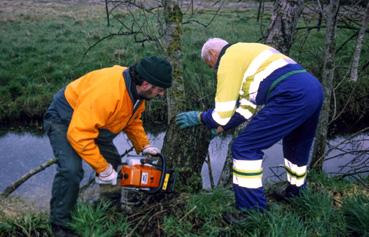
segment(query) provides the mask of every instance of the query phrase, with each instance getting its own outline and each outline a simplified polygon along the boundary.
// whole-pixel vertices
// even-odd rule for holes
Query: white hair
[[[201,51],[201,57],[204,61],[208,61],[210,60],[210,56],[209,52],[210,50],[214,50],[219,53],[221,51],[224,46],[228,44],[228,42],[223,39],[219,38],[209,38],[204,44]]]

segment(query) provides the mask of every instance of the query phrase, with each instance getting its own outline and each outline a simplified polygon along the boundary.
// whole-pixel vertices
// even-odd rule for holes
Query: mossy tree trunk
[[[265,43],[269,44],[279,50],[283,53],[288,55],[288,54],[293,42],[293,37],[296,30],[297,23],[301,14],[303,10],[304,4],[304,0],[276,0],[274,3],[273,11],[266,38]]]
[[[167,159],[168,166],[176,169],[178,174],[176,188],[177,190],[196,191],[202,189],[201,174],[201,168],[208,152],[209,139],[210,135],[208,130],[201,126],[189,129],[179,129],[175,123],[175,116],[178,112],[186,110],[187,99],[184,87],[181,41],[182,29],[182,13],[177,0],[164,0],[165,30],[164,44],[166,49],[167,56],[173,67],[173,75],[174,79],[172,87],[168,91],[167,95],[168,111],[168,120],[169,126],[164,141],[162,152]]]
[[[324,93],[325,97],[323,103],[323,105],[320,116],[313,153],[312,162],[312,167],[317,170],[322,170],[323,163],[325,155],[325,151],[327,140],[328,128],[331,103],[331,97],[333,89],[333,85],[335,65],[335,52],[337,21],[337,17],[339,9],[339,0],[330,0],[329,4],[326,8],[324,15],[326,19],[326,25],[325,46],[324,59],[322,75],[322,82],[324,89]]]

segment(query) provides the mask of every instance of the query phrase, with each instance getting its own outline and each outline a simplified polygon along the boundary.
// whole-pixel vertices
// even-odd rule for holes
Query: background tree
[[[274,3],[273,11],[272,15],[265,40],[265,43],[271,45],[276,48],[283,53],[288,55],[293,42],[294,32],[295,34],[297,24],[304,7],[304,0],[276,0]]]
[[[364,14],[363,13],[362,25],[358,33],[358,35],[355,50],[354,52],[352,66],[351,65],[350,79],[353,81],[357,81],[358,75],[358,71],[361,53],[363,45],[363,43],[366,31],[368,26],[369,18],[369,0],[366,6]]]
[[[331,99],[333,88],[334,73],[335,67],[336,35],[337,21],[337,17],[339,10],[340,5],[339,0],[330,0],[330,1],[326,8],[321,10],[324,11],[323,17],[325,15],[326,26],[324,58],[324,61],[322,73],[322,83],[323,85],[325,98],[324,99],[319,121],[313,153],[312,164],[313,168],[320,170],[322,169],[327,141],[328,128],[330,113],[331,103]]]

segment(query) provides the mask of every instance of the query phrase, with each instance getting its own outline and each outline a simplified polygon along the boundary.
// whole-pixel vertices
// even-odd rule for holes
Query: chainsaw
[[[156,156],[148,157],[132,157],[128,158],[126,162],[122,163],[119,176],[120,178],[120,184],[123,188],[130,189],[138,191],[144,191],[152,194],[160,192],[173,192],[176,176],[172,169],[167,169],[166,164],[166,160],[164,156],[160,154]]]

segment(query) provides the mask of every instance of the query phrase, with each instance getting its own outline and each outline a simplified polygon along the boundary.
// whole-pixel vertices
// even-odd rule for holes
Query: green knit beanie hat
[[[160,57],[154,56],[149,56],[151,57],[146,57],[142,59],[138,62],[136,66],[136,70],[140,77],[144,80],[155,86],[161,87],[164,88],[168,88],[171,86],[172,82],[172,68],[169,62],[165,59]]]

